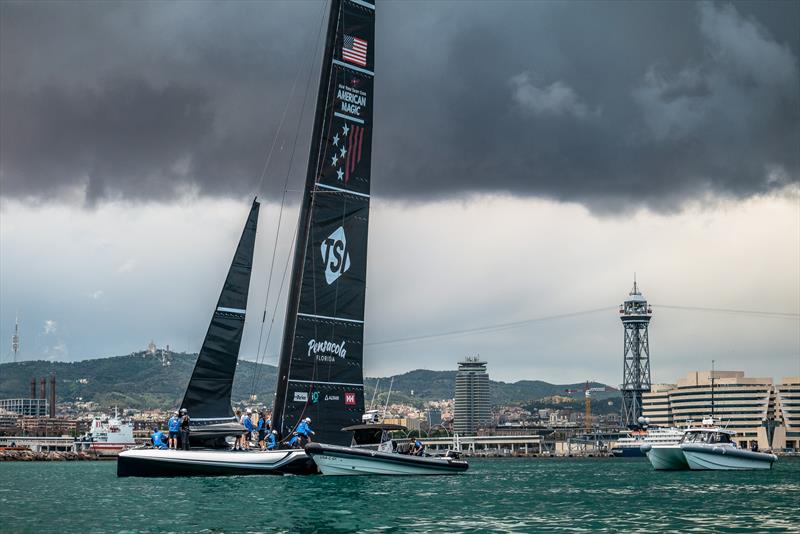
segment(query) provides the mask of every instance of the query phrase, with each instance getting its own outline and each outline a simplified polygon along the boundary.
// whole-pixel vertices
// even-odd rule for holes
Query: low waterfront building
[[[786,448],[796,450],[800,449],[800,376],[793,377],[785,377],[776,389],[783,422],[785,427]]]
[[[479,427],[490,424],[492,420],[490,404],[489,379],[487,371],[487,362],[480,361],[478,357],[466,357],[463,361],[458,363],[458,371],[456,376],[455,393],[454,420],[453,426],[455,432],[462,436],[471,436],[475,435]]]
[[[708,371],[693,371],[673,385],[659,385],[643,395],[643,416],[649,418],[649,425],[686,427],[692,424],[700,424],[703,419],[712,416],[720,424],[737,433],[736,440],[740,446],[749,448],[756,444],[760,448],[782,449],[786,447],[786,429],[778,392],[772,378],[746,378],[743,371]],[[793,386],[787,385],[787,395],[791,395]]]

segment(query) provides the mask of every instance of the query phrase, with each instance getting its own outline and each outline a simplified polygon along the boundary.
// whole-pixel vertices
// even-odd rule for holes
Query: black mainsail
[[[306,182],[304,187],[283,339],[278,368],[278,380],[272,423],[285,438],[304,416],[311,417],[318,441],[349,446],[350,436],[339,429],[360,422],[364,409],[363,386],[363,338],[370,181],[374,60],[374,4],[361,0],[331,0],[331,5]]]
[[[231,406],[231,393],[244,326],[260,204],[254,199],[201,349],[181,405],[188,410],[192,423],[192,443],[205,442],[241,432],[242,428],[235,418]]]

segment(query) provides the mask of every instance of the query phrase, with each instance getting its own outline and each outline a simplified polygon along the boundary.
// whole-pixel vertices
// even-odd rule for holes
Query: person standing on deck
[[[179,428],[180,432],[180,436],[181,448],[185,451],[189,450],[190,419],[187,409],[183,408],[179,411],[181,415]]]
[[[242,450],[242,435],[236,435],[234,445],[232,450],[236,451],[238,450]],[[236,409],[235,413],[236,421],[243,425],[243,417],[242,413],[240,409]]]
[[[268,433],[270,433],[270,419],[265,408],[260,414],[257,426],[258,434],[258,443],[259,447],[262,451],[266,449],[265,441]]]
[[[242,424],[244,427],[245,431],[242,435],[241,442],[243,450],[250,450],[250,440],[254,429],[251,417],[252,411],[248,408],[245,414],[242,418]]]
[[[177,410],[168,421],[168,430],[169,434],[168,445],[170,449],[177,450],[178,439],[180,427],[180,422],[179,413]]]

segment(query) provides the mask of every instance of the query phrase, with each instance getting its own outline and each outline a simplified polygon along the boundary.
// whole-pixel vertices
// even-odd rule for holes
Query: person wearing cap
[[[188,411],[185,407],[180,410],[180,423],[179,427],[181,448],[186,451],[190,450],[189,449],[190,419]]]
[[[419,456],[424,456],[424,451],[425,447],[419,439],[416,439],[412,448],[411,453],[412,455]]]
[[[153,432],[151,436],[151,441],[153,448],[158,449],[167,449],[167,445],[164,439],[165,438],[164,433],[160,431],[158,427],[154,427]]]
[[[294,434],[288,445],[291,446],[297,446],[301,448],[307,443],[312,442],[312,436],[316,433],[310,428],[311,421],[311,417],[305,417],[298,425],[293,434]]]
[[[179,412],[175,411],[168,421],[168,430],[169,434],[168,443],[169,448],[172,449],[177,450],[177,446],[180,427],[180,423]]]
[[[254,429],[251,417],[252,411],[249,407],[246,411],[241,420],[241,422],[245,430],[241,438],[241,450],[250,450],[250,441],[253,429]]]
[[[266,450],[275,450],[277,447],[277,437],[278,435],[277,430],[273,430],[268,434]]]

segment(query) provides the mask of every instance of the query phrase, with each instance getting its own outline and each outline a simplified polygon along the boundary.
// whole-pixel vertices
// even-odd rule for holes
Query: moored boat
[[[411,454],[408,440],[401,441],[392,439],[391,431],[406,431],[405,427],[398,425],[376,424],[361,424],[341,429],[353,433],[353,438],[350,447],[321,443],[308,443],[304,450],[313,460],[323,475],[437,475],[462,473],[468,469],[468,463],[453,452],[445,456],[434,457]]]
[[[455,474],[468,470],[468,462],[454,457],[424,457],[394,452],[383,452],[374,450],[315,443],[311,443],[306,446],[305,451],[313,460],[323,475],[432,475]]]
[[[721,429],[710,429],[705,432],[689,433],[680,445],[682,451],[690,470],[738,470],[771,469],[773,462],[778,459],[774,454],[748,450],[739,448],[731,439],[735,432]]]

